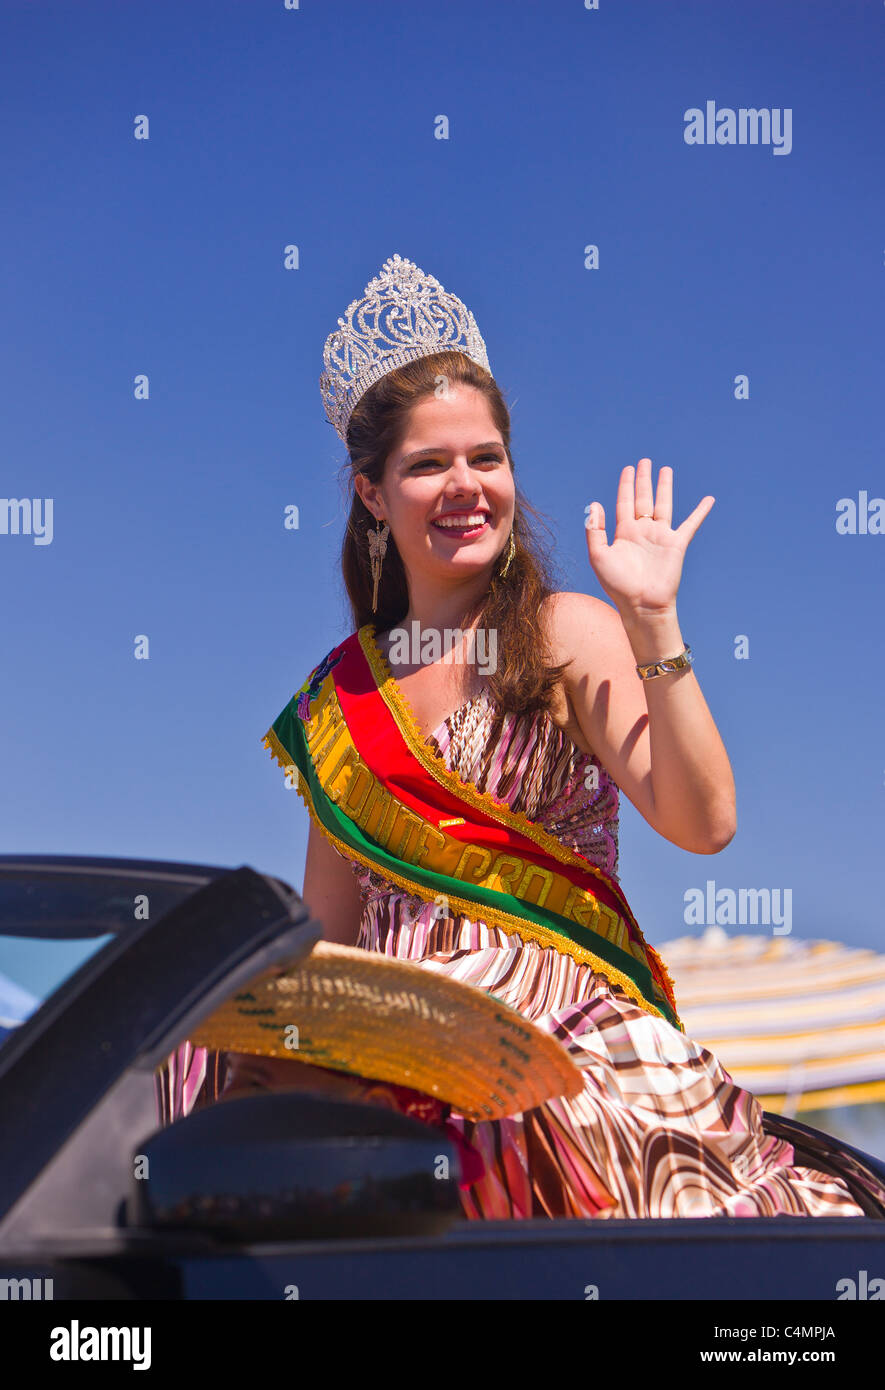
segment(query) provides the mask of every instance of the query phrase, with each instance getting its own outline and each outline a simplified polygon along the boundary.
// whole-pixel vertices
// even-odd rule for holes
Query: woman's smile
[[[490,514],[482,508],[473,512],[453,513],[434,519],[431,523],[436,530],[459,539],[468,538],[481,535],[488,527]]]

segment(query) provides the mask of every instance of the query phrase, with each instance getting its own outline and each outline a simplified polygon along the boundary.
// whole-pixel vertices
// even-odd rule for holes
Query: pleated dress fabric
[[[460,1195],[469,1218],[762,1216],[779,1214],[864,1216],[840,1178],[794,1164],[793,1146],[762,1131],[762,1108],[750,1093],[737,1087],[711,1051],[632,1003],[597,971],[566,954],[462,915],[439,917],[439,907],[408,895],[359,863],[349,860],[365,899],[357,946],[411,962],[493,993],[561,1041],[584,1072],[585,1088],[575,1099],[554,1101],[506,1120],[473,1122],[454,1113],[451,1119],[484,1159],[486,1176]],[[505,717],[493,733],[494,702],[485,690],[449,717],[427,741],[441,753],[448,768],[534,821],[617,880],[619,791],[597,759],[577,748],[547,713]]]
[[[864,1216],[840,1177],[796,1164],[792,1144],[763,1130],[762,1108],[751,1093],[738,1087],[710,1050],[634,1004],[593,967],[577,963],[571,956],[462,915],[441,916],[440,906],[410,896],[355,860],[346,860],[359,881],[363,905],[357,946],[411,962],[493,993],[561,1041],[584,1072],[585,1084],[577,1098],[556,1100],[504,1120],[474,1122],[453,1112],[450,1120],[482,1157],[486,1175],[459,1193],[465,1216],[474,1219],[671,1217],[809,1215]],[[597,759],[577,748],[547,713],[496,716],[493,699],[486,689],[450,716],[428,739],[451,770],[534,821],[617,879],[619,791]],[[223,1055],[183,1045],[157,1076],[160,1118],[165,1124],[216,1097],[223,1082]]]

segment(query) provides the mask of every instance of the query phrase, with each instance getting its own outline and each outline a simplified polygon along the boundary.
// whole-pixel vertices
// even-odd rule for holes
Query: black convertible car
[[[466,1221],[458,1201],[458,1153],[443,1135],[393,1111],[283,1092],[236,1096],[197,1109],[166,1127],[159,1120],[155,1071],[225,997],[264,971],[310,950],[323,931],[291,886],[251,870],[120,859],[0,856],[0,972],[24,960],[52,983],[15,1017],[0,1018],[0,1298],[107,1299],[447,1299],[553,1299],[833,1300],[874,1297],[875,1276],[885,1276],[885,1215],[859,1182],[846,1179],[866,1215],[856,1218]],[[794,1143],[797,1163],[821,1168],[818,1130],[768,1115],[768,1126]],[[840,1144],[847,1173],[885,1175],[885,1162]],[[435,1177],[433,1158],[449,1158],[450,1178]]]

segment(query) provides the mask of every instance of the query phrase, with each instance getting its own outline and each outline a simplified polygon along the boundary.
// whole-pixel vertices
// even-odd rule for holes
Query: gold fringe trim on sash
[[[410,750],[425,769],[441,785],[508,828],[519,832],[536,843],[559,862],[579,867],[602,879],[600,871],[585,858],[575,853],[521,812],[517,812],[462,778],[446,766],[442,755],[422,734],[409,701],[393,676],[386,658],[375,640],[375,626],[370,623],[359,629],[358,636],[363,651],[370,665],[379,693],[391,711]],[[675,984],[660,955],[646,942],[640,927],[631,914],[631,922],[638,935],[638,944],[651,953],[669,987],[673,1000],[674,1013],[678,1014],[675,1003]]]
[[[600,957],[557,932],[515,916],[504,910],[454,896],[446,891],[445,898],[462,915],[473,921],[483,921],[490,926],[513,932],[523,940],[530,941],[570,956],[579,964],[591,966],[596,973],[625,994],[637,1007],[669,1023],[662,1011],[644,998],[630,978]],[[294,771],[297,779],[296,790],[303,801],[313,822],[334,848],[346,858],[356,860],[368,869],[398,886],[407,894],[429,902],[435,901],[436,895],[428,896],[430,890],[403,877],[385,866],[383,870],[370,860],[330,832],[321,821],[312,802],[309,785],[298,767],[271,729],[264,737],[263,744],[284,772]]]

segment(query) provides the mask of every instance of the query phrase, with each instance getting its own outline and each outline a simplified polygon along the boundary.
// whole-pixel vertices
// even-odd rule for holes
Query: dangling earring
[[[515,554],[515,545],[513,529],[511,529],[508,554],[506,562],[503,568],[500,572],[500,577],[505,577]]]
[[[383,560],[386,553],[389,528],[386,522],[381,529],[382,519],[376,519],[376,528],[374,532],[369,528],[367,532],[368,536],[371,571],[373,578],[373,590],[372,611],[377,612],[378,587],[380,579]]]

